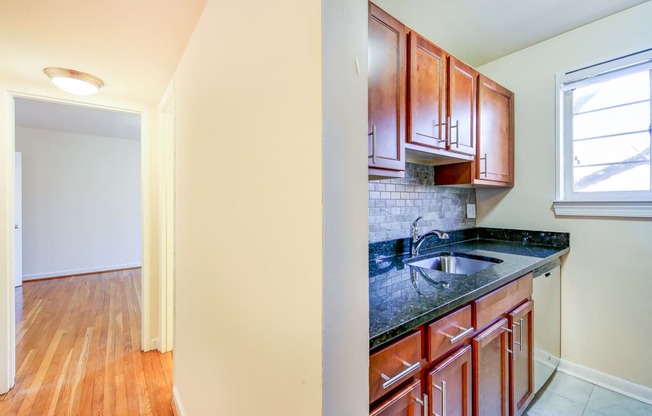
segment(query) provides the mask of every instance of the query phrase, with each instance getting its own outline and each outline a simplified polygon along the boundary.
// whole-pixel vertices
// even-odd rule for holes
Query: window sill
[[[652,201],[639,201],[635,202],[625,201],[554,201],[553,204],[554,211],[556,216],[604,217],[639,218],[652,218]]]

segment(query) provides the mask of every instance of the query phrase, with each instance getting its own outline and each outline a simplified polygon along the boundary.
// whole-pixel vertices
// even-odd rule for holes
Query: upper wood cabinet
[[[470,67],[451,55],[449,61],[449,114],[450,150],[453,151],[470,155],[476,155],[476,89],[477,72]]]
[[[514,94],[510,91],[481,74],[478,78],[479,82],[478,103],[478,155],[476,161],[476,179],[499,183],[509,186],[513,186],[514,174],[513,170],[514,160],[514,153],[513,149],[514,143],[513,119],[514,115]]]
[[[368,157],[369,175],[396,177],[404,177],[405,163],[405,149],[406,75],[406,34],[404,25],[373,4],[369,2],[368,82]]]
[[[447,111],[448,101],[448,81],[447,77],[448,55],[442,50],[412,30],[409,35],[408,50],[409,55],[408,66],[409,77],[408,90],[409,97],[408,106],[408,133],[407,142],[439,149],[447,149],[448,145]]]
[[[476,72],[471,68],[435,45],[414,31],[408,33],[408,102],[407,121],[408,133],[406,141],[407,157],[419,163],[440,164],[473,160],[475,155],[476,101]]]
[[[469,185],[477,187],[512,187],[514,183],[514,96],[512,92],[486,77],[478,74],[477,111],[477,150],[474,161],[470,163],[460,163],[435,167],[435,184],[440,185]]]

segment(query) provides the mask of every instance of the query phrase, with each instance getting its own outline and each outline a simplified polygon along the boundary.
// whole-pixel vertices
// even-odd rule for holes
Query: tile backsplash
[[[421,230],[426,231],[435,228],[448,231],[475,227],[476,223],[475,219],[466,219],[466,204],[476,204],[475,188],[434,187],[434,169],[429,166],[406,163],[406,178],[389,179],[377,181],[369,181],[369,242],[376,242],[409,237],[411,224],[419,215],[424,218],[419,222]]]

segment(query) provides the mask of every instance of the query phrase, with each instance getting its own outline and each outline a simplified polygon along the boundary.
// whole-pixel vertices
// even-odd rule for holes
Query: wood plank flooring
[[[156,351],[144,353],[140,351],[141,322],[140,305],[140,269],[135,269],[50,280],[27,282],[16,291],[17,374],[15,387],[8,393],[0,396],[0,415],[60,416],[65,415],[165,416],[173,414],[171,402],[172,380],[172,353],[162,354]]]

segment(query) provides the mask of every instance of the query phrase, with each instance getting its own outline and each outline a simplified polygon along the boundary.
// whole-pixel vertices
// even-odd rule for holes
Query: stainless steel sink
[[[444,272],[453,274],[466,275],[475,273],[479,271],[484,270],[502,262],[502,260],[494,258],[480,256],[463,253],[445,252],[432,254],[413,258],[403,262],[410,266],[417,267]]]

